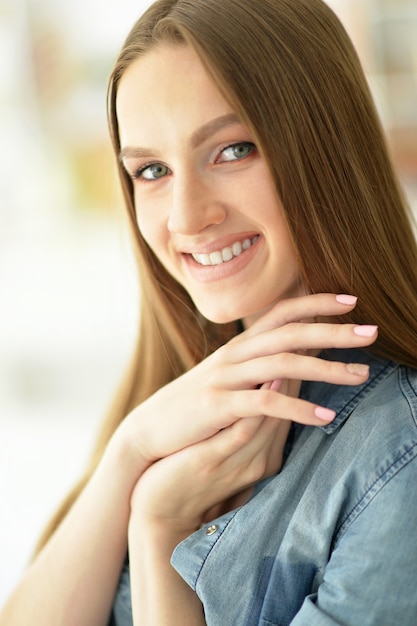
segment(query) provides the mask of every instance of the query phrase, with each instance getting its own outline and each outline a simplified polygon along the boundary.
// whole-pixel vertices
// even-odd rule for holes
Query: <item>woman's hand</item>
[[[259,417],[239,420],[210,438],[195,444],[160,460],[151,465],[138,481],[131,498],[131,511],[128,533],[133,616],[135,623],[160,624],[189,624],[204,626],[205,622],[202,606],[196,594],[179,575],[170,564],[172,552],[179,543],[197,529],[202,523],[244,503],[250,495],[249,487],[264,476],[275,473],[281,466],[282,454],[290,422]],[[274,389],[278,385],[266,385]]]
[[[128,531],[134,619],[141,623],[172,623],[173,606],[180,623],[205,624],[199,599],[169,564],[174,547],[205,522],[242,503],[249,497],[251,486],[264,477],[276,473],[281,466],[284,447],[291,421],[317,425],[332,419],[332,412],[298,399],[299,383],[304,379],[351,385],[364,383],[368,375],[367,368],[359,364],[328,362],[315,356],[321,349],[336,347],[342,348],[367,346],[377,338],[376,328],[331,323],[325,324],[308,321],[318,317],[333,317],[352,310],[355,301],[338,301],[334,295],[323,294],[282,302],[249,329],[235,338],[193,369],[162,389],[130,414],[124,424],[125,432],[140,458],[147,458],[150,466],[138,479],[131,495],[131,512]]]
[[[268,418],[257,417],[240,420],[210,438],[179,451],[154,463],[140,478],[132,494],[130,524],[143,529],[157,526],[178,539],[187,536],[203,523],[217,515],[213,511],[217,505],[226,503],[229,510],[245,502],[251,493],[248,489],[261,479],[278,471],[281,467],[283,450],[288,432],[289,421],[279,421]],[[244,499],[232,500],[235,495],[243,495]],[[224,508],[217,513],[224,513]],[[210,517],[206,514],[211,511]]]
[[[264,383],[270,381],[323,381],[336,384],[355,385],[363,383],[368,377],[367,366],[326,361],[316,356],[322,349],[362,347],[370,345],[378,335],[375,327],[336,323],[330,320],[353,310],[355,299],[327,294],[317,294],[282,301],[247,330],[236,337],[189,371],[161,389],[130,413],[121,426],[118,435],[125,441],[128,457],[140,459],[148,464],[209,438],[243,418],[256,418],[263,416],[313,425],[321,425],[335,416],[333,412],[295,397],[297,393],[290,394],[265,388]],[[315,323],[313,319],[330,317],[329,323]]]
[[[244,503],[249,496],[248,492],[241,494],[246,497],[239,502],[233,501],[233,496],[266,475],[276,472],[281,465],[282,451],[286,439],[289,422],[280,422],[271,418],[251,418],[239,421],[208,439],[193,445],[156,462],[142,475],[133,491],[128,533],[132,604],[134,623],[159,624],[205,624],[202,606],[197,596],[170,564],[170,558],[176,545],[198,528],[203,521],[216,517],[225,511]],[[226,504],[220,510],[214,510],[219,503]]]

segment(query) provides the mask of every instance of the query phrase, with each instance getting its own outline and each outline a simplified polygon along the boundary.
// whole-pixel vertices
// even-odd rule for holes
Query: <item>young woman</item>
[[[87,474],[47,529],[37,555],[0,616],[0,626],[39,624],[46,626],[213,625],[411,625],[416,622],[417,524],[417,251],[408,213],[389,158],[375,110],[357,57],[339,21],[322,0],[158,0],[135,24],[121,52],[110,81],[109,100],[110,127],[138,257],[143,296],[138,346],[124,389],[105,426]]]

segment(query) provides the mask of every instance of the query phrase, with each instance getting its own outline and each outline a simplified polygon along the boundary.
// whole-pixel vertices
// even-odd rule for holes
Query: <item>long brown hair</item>
[[[323,0],[157,0],[136,23],[127,38],[110,79],[108,97],[110,133],[117,158],[120,149],[116,105],[118,84],[130,63],[161,43],[192,46],[229,102],[253,134],[267,162],[283,207],[305,285],[309,292],[353,293],[360,299],[349,320],[379,325],[379,339],[373,350],[380,355],[417,368],[417,249],[409,210],[395,175],[377,114],[358,57],[341,23]],[[131,409],[160,387],[193,366],[237,331],[235,323],[219,326],[202,319],[185,290],[167,273],[142,238],[137,226],[131,181],[119,162],[119,172],[136,250],[142,291],[140,329],[136,351],[122,390],[99,439],[85,478],[72,492],[44,534],[42,543],[48,538],[94,470],[114,430]]]

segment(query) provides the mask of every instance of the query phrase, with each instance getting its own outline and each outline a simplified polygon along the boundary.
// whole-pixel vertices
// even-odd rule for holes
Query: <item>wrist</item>
[[[132,508],[129,521],[129,538],[135,537],[135,541],[140,537],[140,541],[145,542],[149,545],[157,545],[159,549],[172,550],[182,541],[195,532],[200,527],[200,523],[195,520],[173,519],[163,518],[151,515],[147,515]]]
[[[102,458],[99,468],[117,480],[121,484],[125,484],[130,494],[139,479],[152,463],[143,453],[129,435],[129,434],[122,424],[116,431],[109,443]]]
[[[193,624],[194,626],[205,624],[202,606],[200,601],[195,593],[171,565],[172,554],[178,544],[190,534],[160,520],[153,520],[132,514],[130,519],[128,535],[131,583],[132,593],[132,606],[134,622],[159,625]]]

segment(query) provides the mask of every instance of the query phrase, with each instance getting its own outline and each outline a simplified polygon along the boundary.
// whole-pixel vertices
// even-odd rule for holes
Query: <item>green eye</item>
[[[222,156],[221,161],[230,161],[243,159],[249,156],[253,151],[255,147],[253,143],[247,142],[243,142],[229,146],[222,151]]]
[[[169,169],[165,165],[158,163],[154,163],[142,169],[139,174],[144,180],[150,181],[157,180],[165,176],[169,173]]]

